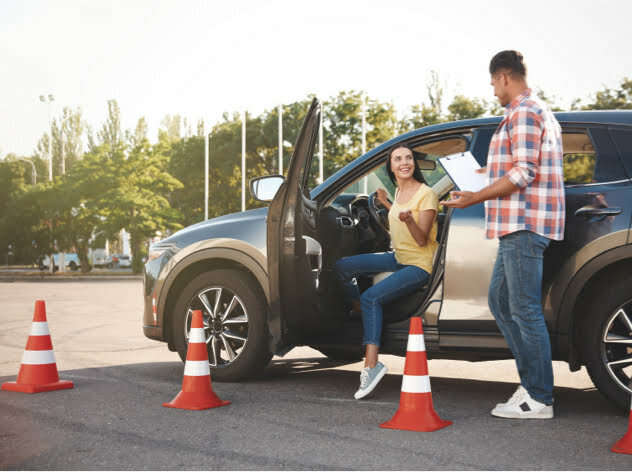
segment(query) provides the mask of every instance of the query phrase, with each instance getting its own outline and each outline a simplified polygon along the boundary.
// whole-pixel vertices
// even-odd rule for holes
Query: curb
[[[49,276],[6,276],[0,275],[0,283],[25,282],[65,282],[88,281],[113,281],[136,280],[142,280],[144,276],[140,275],[102,276],[65,276],[61,277]]]

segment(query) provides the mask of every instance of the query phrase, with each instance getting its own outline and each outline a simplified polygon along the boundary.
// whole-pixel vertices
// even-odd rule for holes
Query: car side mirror
[[[285,180],[285,177],[281,175],[269,175],[255,178],[249,181],[249,185],[251,194],[255,200],[262,202],[268,202],[272,201],[278,190]]]

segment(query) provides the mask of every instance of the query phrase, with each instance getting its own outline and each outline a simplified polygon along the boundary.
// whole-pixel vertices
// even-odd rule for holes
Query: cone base
[[[165,407],[192,410],[205,410],[230,404],[230,401],[223,401],[213,393],[202,393],[180,391],[180,393],[170,402],[161,404]]]
[[[398,411],[390,421],[380,424],[380,427],[384,428],[423,432],[430,432],[439,430],[453,424],[453,422],[449,420],[443,420],[435,413],[431,415],[425,415],[422,417],[417,416],[408,414],[403,415]]]
[[[630,431],[614,445],[611,449],[612,452],[619,453],[628,454],[632,454],[632,434]]]
[[[45,384],[25,384],[14,382],[3,383],[1,389],[7,391],[11,391],[23,393],[38,393],[57,390],[74,388],[74,383],[70,381],[61,380],[56,382]]]

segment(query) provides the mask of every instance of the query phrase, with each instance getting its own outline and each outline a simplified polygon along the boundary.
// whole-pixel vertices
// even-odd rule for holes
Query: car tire
[[[582,328],[582,336],[584,349],[583,356],[587,369],[592,381],[602,394],[617,406],[626,411],[630,410],[630,383],[632,363],[615,363],[629,357],[628,350],[632,343],[632,277],[614,283],[601,286],[589,307]],[[623,371],[627,367],[628,373]]]
[[[200,274],[187,283],[175,303],[171,324],[173,343],[182,360],[186,360],[192,310],[202,309],[212,379],[219,381],[242,381],[261,374],[269,362],[272,356],[269,350],[267,321],[265,300],[255,284],[246,273],[237,270],[221,269]],[[220,316],[214,317],[208,308],[214,311],[216,305]],[[217,298],[219,292],[219,302]]]
[[[70,269],[73,271],[77,271],[79,267],[78,266],[74,261],[71,261],[69,265]]]

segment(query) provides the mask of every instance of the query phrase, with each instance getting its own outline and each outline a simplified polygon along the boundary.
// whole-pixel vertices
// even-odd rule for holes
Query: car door
[[[317,290],[317,281],[313,281],[313,275],[307,255],[308,250],[318,243],[305,233],[314,234],[316,229],[317,205],[310,198],[308,186],[311,164],[317,140],[321,116],[321,106],[316,97],[312,102],[299,133],[287,171],[287,176],[271,203],[269,208],[267,226],[267,256],[270,286],[270,304],[268,321],[275,352],[280,352],[297,342],[301,334],[318,315]]]

